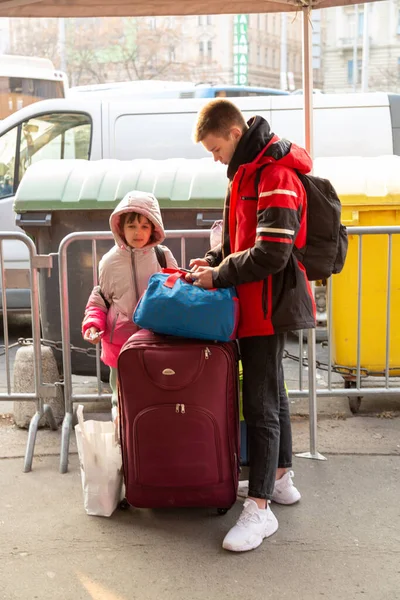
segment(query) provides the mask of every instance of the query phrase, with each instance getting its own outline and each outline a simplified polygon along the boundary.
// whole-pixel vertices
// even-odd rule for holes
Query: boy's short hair
[[[239,127],[243,133],[247,130],[247,125],[242,113],[233,103],[228,100],[218,98],[209,102],[199,111],[193,134],[193,139],[195,143],[201,142],[207,135],[211,133],[217,136],[227,139],[231,128],[235,126]]]

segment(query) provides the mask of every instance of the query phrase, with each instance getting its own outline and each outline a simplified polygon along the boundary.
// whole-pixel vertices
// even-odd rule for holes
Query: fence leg
[[[61,447],[60,460],[60,473],[63,474],[67,473],[68,469],[68,461],[69,447],[70,435],[72,428],[72,424],[73,416],[72,412],[66,412],[63,422],[62,429]]]
[[[309,413],[310,435],[310,451],[304,453],[296,454],[297,457],[314,459],[319,460],[325,460],[327,459],[316,450],[317,444],[317,405],[316,382],[316,331],[314,329],[308,331],[308,363],[309,385]]]
[[[38,410],[33,416],[30,422],[28,436],[23,472],[26,473],[31,471],[32,467],[33,457],[36,438],[39,422],[43,415],[43,410]]]

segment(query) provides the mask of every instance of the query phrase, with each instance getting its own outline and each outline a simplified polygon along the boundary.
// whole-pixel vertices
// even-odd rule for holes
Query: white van
[[[29,165],[43,159],[78,158],[94,160],[109,158],[128,160],[138,158],[164,159],[169,158],[200,158],[207,155],[202,146],[192,144],[191,135],[197,112],[208,99],[151,100],[132,102],[112,102],[93,99],[89,101],[68,98],[39,102],[24,108],[0,122],[0,229],[8,231],[17,229],[12,208],[14,195],[21,179]],[[314,95],[314,152],[316,157],[400,155],[400,95],[381,93],[370,94]],[[268,97],[245,97],[232,99],[248,117],[259,113],[269,121],[274,132],[295,142],[304,144],[303,96],[299,95]],[[28,297],[26,290],[14,290],[12,308],[22,308]],[[10,250],[12,243],[4,250],[5,268],[13,268],[12,258],[19,255],[18,266],[22,265],[19,253]]]

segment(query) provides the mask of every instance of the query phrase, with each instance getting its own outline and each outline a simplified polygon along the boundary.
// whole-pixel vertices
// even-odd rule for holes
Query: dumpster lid
[[[129,161],[122,161],[114,159],[105,159],[97,161],[75,160],[43,160],[29,166],[19,186],[15,199],[14,208],[15,212],[40,211],[113,209],[128,191],[137,190],[153,193],[159,201],[161,208],[222,208],[227,185],[226,166],[215,163],[210,157],[201,159],[172,159],[162,160],[140,159]]]
[[[400,156],[390,155],[375,157],[355,157],[319,158],[314,160],[314,174],[330,180],[336,190],[341,201],[344,206],[357,206],[386,205],[391,206],[400,205]]]
[[[170,159],[162,160],[140,159],[129,161],[106,159],[97,161],[73,160],[42,160],[30,166],[21,181],[15,199],[14,208],[16,212],[36,211],[113,209],[126,193],[134,189],[153,193],[159,201],[161,208],[222,208],[227,186],[226,166],[216,163],[210,158],[197,159]],[[337,157],[319,158],[314,161],[314,174],[329,179],[334,186],[344,206],[400,205],[400,156],[389,155],[377,157]]]

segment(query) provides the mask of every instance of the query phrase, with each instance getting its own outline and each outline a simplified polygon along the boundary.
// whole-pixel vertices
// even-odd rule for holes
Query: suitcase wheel
[[[126,499],[123,499],[119,504],[119,509],[123,510],[127,510],[130,506],[130,505]]]
[[[218,508],[217,510],[217,514],[221,516],[225,515],[228,511],[228,509],[226,508]]]

